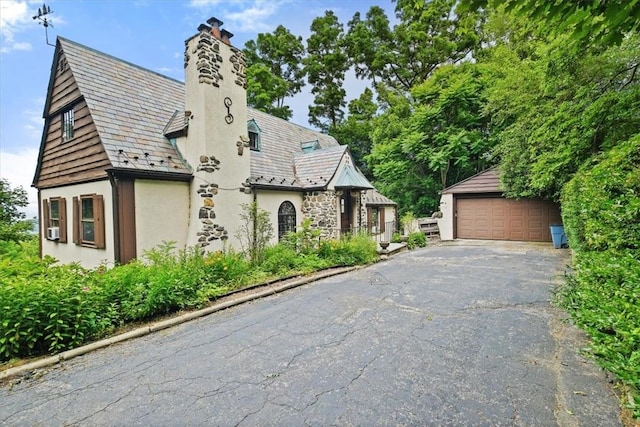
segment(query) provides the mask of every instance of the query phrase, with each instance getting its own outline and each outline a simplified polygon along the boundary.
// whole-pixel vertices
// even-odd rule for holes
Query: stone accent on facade
[[[224,241],[224,240],[228,239],[228,233],[223,226],[214,223],[216,216],[214,208],[215,204],[213,196],[218,194],[219,187],[218,184],[212,183],[200,184],[197,191],[202,201],[203,205],[200,207],[198,216],[201,222],[202,226],[199,232],[196,234],[198,238],[197,245],[203,248],[209,245],[211,241],[220,239]]]
[[[236,76],[235,83],[245,89],[246,89],[247,85],[246,72],[246,62],[245,57],[242,51],[236,48],[231,47],[232,53],[230,60],[233,65],[233,72]]]
[[[213,156],[201,155],[199,158],[199,163],[196,170],[197,172],[202,171],[210,173],[220,169],[220,161]]]
[[[360,191],[359,194],[359,201],[360,213],[359,217],[362,221],[364,223],[360,223],[359,226],[360,229],[366,229],[367,225],[367,209],[365,195],[366,191]]]
[[[209,33],[205,31],[201,31],[198,36],[198,42],[194,49],[190,52],[185,48],[184,68],[186,68],[191,59],[191,55],[194,55],[197,61],[198,79],[199,83],[204,84],[210,84],[219,88],[219,82],[223,78],[220,73],[220,69],[223,59],[220,53],[220,42]]]
[[[196,233],[198,238],[197,243],[199,247],[203,248],[210,245],[212,241],[219,240],[226,241],[228,238],[228,232],[222,225],[216,224],[210,219],[203,219],[202,221],[203,225],[202,230]]]
[[[246,194],[251,194],[252,190],[251,189],[250,182],[250,178],[246,178],[241,184],[239,191]]]
[[[312,218],[311,229],[317,229],[321,231],[321,238],[326,239],[338,238],[338,214],[336,193],[332,190],[320,191],[305,192],[303,197],[302,210],[303,219]]]
[[[248,148],[250,145],[250,139],[245,135],[241,135],[240,134],[239,139],[236,143],[236,144],[238,151],[238,155],[242,156],[243,154],[244,148]]]

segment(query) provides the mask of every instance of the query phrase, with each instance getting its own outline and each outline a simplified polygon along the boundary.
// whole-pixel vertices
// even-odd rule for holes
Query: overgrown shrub
[[[565,187],[562,194],[563,221],[570,245],[574,252],[574,273],[559,293],[560,299],[578,325],[588,332],[592,340],[591,351],[599,364],[610,371],[631,388],[634,395],[635,405],[631,405],[635,418],[640,418],[640,148],[640,134],[630,140],[615,147],[582,168]]]
[[[413,249],[417,247],[425,247],[427,244],[426,235],[422,232],[413,232],[408,235],[407,245],[408,249]]]
[[[610,150],[604,155],[597,157],[589,164],[583,167],[565,187],[562,196],[563,220],[570,246],[574,249],[580,251],[615,249],[640,249],[640,134],[630,140]]]
[[[48,352],[55,352],[81,344],[98,332],[101,327],[99,314],[103,307],[86,288],[83,279],[88,272],[75,264],[49,268],[46,274],[19,276],[10,281],[3,281],[0,285],[0,310],[2,311],[0,341],[0,360],[5,360],[20,355],[30,355]]]
[[[299,228],[296,232],[291,232],[286,235],[282,243],[288,246],[296,251],[296,253],[307,254],[312,252],[316,252],[319,248],[321,231],[318,229],[311,228],[312,221],[310,218],[306,218],[301,224]]]
[[[377,247],[375,242],[365,233],[360,233],[356,234],[350,234],[343,237],[339,240],[334,240],[326,242],[322,242],[319,251],[319,256],[327,261],[329,265],[336,266],[345,266],[370,263],[377,259]]]
[[[332,266],[351,265],[369,263],[377,258],[375,241],[365,235],[348,236],[340,240],[317,243],[315,233],[303,232],[295,239],[296,245],[286,243],[264,248],[260,257],[252,262],[241,253],[227,252],[202,253],[199,249],[176,250],[172,243],[166,243],[144,254],[143,259],[109,269],[104,266],[88,271],[76,264],[56,266],[53,258],[38,259],[37,247],[29,243],[22,245],[15,243],[0,246],[0,363],[17,357],[54,353],[78,346],[92,339],[103,337],[126,323],[146,320],[181,309],[199,307],[211,300],[232,290],[270,277],[304,273]]]

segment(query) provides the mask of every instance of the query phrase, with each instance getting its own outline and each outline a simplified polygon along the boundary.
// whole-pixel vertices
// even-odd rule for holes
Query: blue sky
[[[388,0],[255,0],[251,1],[229,0],[52,0],[45,2],[53,12],[49,17],[54,27],[48,29],[49,42],[55,45],[55,38],[59,35],[133,63],[183,81],[183,58],[184,40],[196,33],[197,26],[214,16],[225,22],[223,28],[235,34],[231,42],[238,47],[243,47],[246,41],[255,39],[260,32],[271,32],[280,24],[307,40],[312,19],[323,15],[325,10],[333,10],[345,27],[356,11],[365,14],[373,4],[384,8],[391,20],[395,4]],[[12,186],[22,185],[29,192],[30,206],[24,211],[30,218],[37,213],[36,191],[30,187],[35,170],[43,125],[42,112],[45,100],[54,48],[45,43],[45,28],[32,18],[42,5],[42,0],[0,0],[0,176],[9,180]],[[287,102],[294,111],[293,122],[307,126],[307,106],[313,101],[307,90]],[[357,97],[367,84],[349,74],[344,85],[349,99]]]

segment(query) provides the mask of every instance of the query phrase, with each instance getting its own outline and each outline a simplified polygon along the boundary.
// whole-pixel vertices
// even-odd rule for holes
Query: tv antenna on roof
[[[55,47],[56,46],[48,42],[48,28],[49,26],[53,27],[53,24],[47,19],[46,15],[53,13],[49,7],[43,4],[42,8],[38,8],[37,14],[33,16],[33,19],[39,21],[38,23],[44,26],[45,30],[46,42],[47,45]]]

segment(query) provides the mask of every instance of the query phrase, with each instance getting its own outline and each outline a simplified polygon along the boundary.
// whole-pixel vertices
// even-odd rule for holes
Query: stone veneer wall
[[[359,217],[361,221],[359,225],[359,229],[368,231],[367,228],[368,221],[367,214],[367,209],[365,195],[365,191],[360,191],[359,194],[359,199],[360,213]]]
[[[338,217],[336,193],[332,190],[326,191],[314,191],[304,193],[302,207],[303,218],[312,218],[311,228],[321,230],[321,238],[326,239],[338,238]]]

